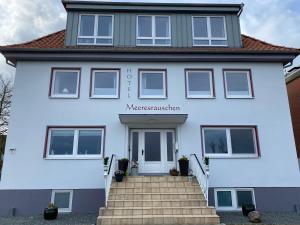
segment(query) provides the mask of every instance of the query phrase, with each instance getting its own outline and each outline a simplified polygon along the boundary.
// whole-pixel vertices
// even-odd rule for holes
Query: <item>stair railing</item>
[[[196,154],[191,154],[190,161],[190,169],[191,169],[193,174],[196,178],[203,192],[208,206],[208,199],[209,181],[209,169],[207,166],[203,166],[201,162],[199,160]]]
[[[117,158],[115,154],[112,154],[111,159],[110,157],[110,162],[107,174],[105,176],[105,202],[107,207],[107,203],[109,195],[111,185],[113,177],[115,172],[117,159],[115,158]]]

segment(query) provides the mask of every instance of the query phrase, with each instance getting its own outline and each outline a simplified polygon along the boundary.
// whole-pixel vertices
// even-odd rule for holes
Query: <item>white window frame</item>
[[[186,87],[186,92],[187,98],[193,98],[197,99],[202,98],[214,98],[214,90],[213,75],[213,71],[209,70],[201,69],[187,69],[185,73],[185,75],[186,83],[185,81]],[[192,95],[188,92],[190,92],[189,87],[189,73],[191,72],[207,72],[209,73],[210,85],[210,95]]]
[[[55,199],[55,194],[58,193],[70,193],[69,203],[69,207],[67,208],[58,208],[58,212],[61,213],[71,213],[72,211],[73,194],[73,190],[52,190],[51,199],[51,203],[53,203],[54,205]]]
[[[202,128],[202,135],[204,155],[210,158],[256,158],[259,156],[258,147],[257,136],[256,132],[256,128],[252,126],[246,127],[212,127],[206,126]],[[233,129],[244,129],[248,130],[251,129],[252,131],[253,138],[254,142],[255,152],[250,154],[238,154],[232,153],[232,149],[231,136],[230,130],[232,130]],[[228,153],[206,153],[205,144],[205,134],[204,136],[205,130],[224,130],[226,131],[227,149]]]
[[[114,98],[115,99],[119,98],[119,92],[120,86],[119,88],[120,82],[120,70],[118,69],[111,69],[107,70],[101,69],[93,69],[92,71],[91,94],[91,98],[106,98],[110,99]],[[116,95],[98,95],[94,94],[95,74],[98,72],[115,72],[117,76],[116,85]]]
[[[80,77],[80,73],[81,73],[80,69],[62,69],[57,68],[53,69],[51,77],[51,88],[50,97],[53,98],[77,98],[79,97],[79,93]],[[58,72],[76,72],[77,74],[77,80],[76,93],[74,94],[56,94],[54,93],[55,85],[56,73]]]
[[[167,74],[166,70],[158,70],[160,69],[154,70],[150,70],[144,69],[146,70],[139,70],[139,75],[138,73],[139,79],[139,98],[142,99],[166,99],[167,97],[167,77],[166,79]],[[144,73],[162,73],[163,77],[163,95],[143,95],[142,92],[142,77]]]
[[[104,128],[62,128],[58,127],[53,128],[49,127],[47,137],[48,138],[46,154],[46,159],[102,159],[103,157],[104,146],[105,130]],[[51,134],[53,130],[69,130],[74,131],[73,147],[73,151],[72,154],[68,155],[51,155],[49,151],[50,150],[51,138]],[[100,131],[101,129],[101,150],[100,154],[95,154],[81,155],[77,153],[78,149],[79,135],[79,131],[94,131],[92,130]]]
[[[253,98],[253,91],[252,87],[251,74],[250,70],[226,70],[228,69],[224,70],[224,79],[225,95],[226,95],[225,97],[230,99],[231,98],[242,98],[240,99],[247,98],[245,99]],[[247,76],[247,81],[248,85],[249,95],[236,95],[228,94],[227,85],[227,75],[228,71],[230,73],[245,73]]]
[[[171,38],[171,17],[168,15],[137,15],[136,20],[136,45],[139,46],[171,46],[172,39]],[[168,37],[156,37],[156,30],[155,17],[168,17],[169,21],[169,33]],[[151,37],[141,37],[137,34],[139,34],[138,25],[139,17],[151,17],[152,35]],[[155,44],[155,40],[170,40],[170,43],[168,44]],[[140,44],[139,45],[138,40],[152,40],[152,44]]]
[[[220,47],[224,46],[228,46],[228,43],[226,25],[226,20],[225,16],[202,16],[198,15],[200,16],[192,16],[192,28],[193,42],[193,46],[220,46]],[[211,17],[214,17],[223,18],[224,28],[225,37],[224,38],[212,37],[211,32],[211,25],[210,21]],[[207,24],[208,37],[195,37],[194,19],[195,18],[206,18]],[[207,45],[203,44],[203,45],[195,43],[195,40],[205,40],[209,41],[209,44]],[[226,41],[227,43],[227,44],[221,45],[216,45],[212,44],[212,41]]]
[[[242,209],[243,208],[238,206],[238,202],[237,191],[250,191],[252,195],[253,205],[256,207],[255,193],[253,188],[216,188],[215,190],[214,188],[214,192],[215,204],[216,210],[221,211],[241,211]],[[217,192],[219,192],[220,191],[230,191],[231,193],[232,202],[232,206],[230,207],[224,207],[224,206],[219,207],[218,204]]]
[[[114,15],[112,14],[80,14],[79,17],[78,29],[77,41],[77,45],[95,45],[112,46],[114,41]],[[110,36],[97,36],[98,30],[98,26],[99,16],[108,16],[112,17],[112,35]],[[80,36],[80,32],[81,18],[83,16],[94,16],[95,20],[94,27],[94,35],[92,36]],[[83,38],[89,39],[88,38],[94,39],[94,42],[92,43],[80,43],[78,40],[78,39]],[[97,39],[102,39],[111,39],[112,41],[112,43],[97,43]]]

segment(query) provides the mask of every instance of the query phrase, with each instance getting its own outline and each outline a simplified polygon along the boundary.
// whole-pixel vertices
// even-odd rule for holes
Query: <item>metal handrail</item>
[[[110,161],[110,163],[107,175],[105,175],[105,201],[107,207],[107,203],[108,199],[111,186],[115,170],[116,158],[118,157],[114,154],[112,154]]]
[[[196,154],[191,154],[192,157],[193,155],[196,159],[199,166],[200,167],[203,174],[204,176],[205,174],[205,172]]]
[[[112,163],[113,162],[113,158],[117,156],[114,154],[112,154],[110,162],[108,172],[108,176],[110,174]]]

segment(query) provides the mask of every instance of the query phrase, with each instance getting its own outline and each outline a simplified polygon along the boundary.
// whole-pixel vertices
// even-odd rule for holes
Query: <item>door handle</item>
[[[142,155],[144,155],[144,150],[142,148]]]

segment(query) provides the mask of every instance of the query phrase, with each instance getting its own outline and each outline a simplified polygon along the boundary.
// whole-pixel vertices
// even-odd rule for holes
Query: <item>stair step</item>
[[[124,181],[127,182],[164,182],[188,182],[197,180],[194,178],[196,177],[180,176],[126,176],[125,178],[124,176]]]
[[[220,223],[220,218],[216,215],[142,215],[140,216],[99,216],[97,220],[97,225],[128,225],[137,224],[142,225],[140,224],[162,225],[160,224],[169,225],[177,225],[187,224],[191,225],[198,224],[203,224],[207,225],[218,224]]]
[[[114,194],[110,193],[109,196],[109,200],[166,200],[175,199],[179,200],[196,199],[203,200],[205,199],[203,194],[201,193],[155,193],[138,193],[118,194]]]
[[[195,207],[192,206],[188,207],[137,207],[115,208],[101,208],[99,214],[99,215],[104,216],[127,216],[148,215],[216,215],[216,211],[215,208],[211,207]]]
[[[191,186],[179,187],[144,187],[140,188],[130,187],[113,187],[110,189],[110,193],[115,194],[122,194],[141,193],[183,193],[190,192],[188,193],[199,192],[203,193],[199,185],[189,185]]]
[[[188,182],[189,181],[183,182],[117,182],[113,181],[112,184],[111,188],[120,187],[125,188],[123,187],[130,188],[145,188],[143,187],[152,188],[161,188],[165,187],[167,188],[182,187],[199,186],[199,185],[196,181]]]
[[[174,200],[170,199],[171,200],[109,200],[107,201],[108,207],[176,207],[195,206],[205,206],[207,205],[206,200],[202,199],[178,199]]]

